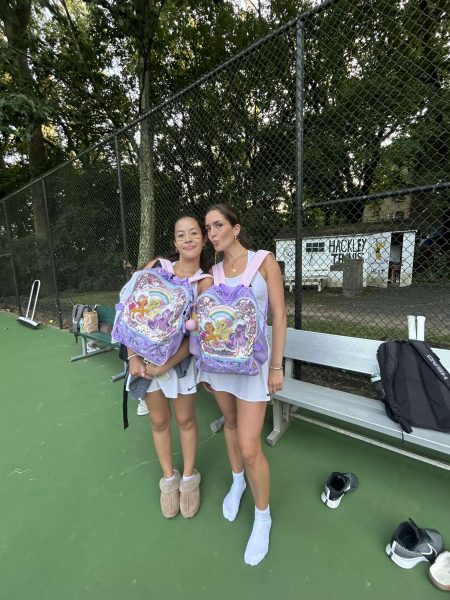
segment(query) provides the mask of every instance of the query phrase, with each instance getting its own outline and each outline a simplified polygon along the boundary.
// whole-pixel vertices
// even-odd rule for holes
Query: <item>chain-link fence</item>
[[[23,306],[33,279],[42,279],[42,291],[38,306],[43,318],[67,324],[71,301],[113,305],[130,271],[127,267],[172,250],[175,218],[188,212],[203,219],[208,206],[222,201],[235,207],[256,247],[272,249],[284,270],[289,325],[312,330],[378,339],[407,337],[407,314],[426,316],[426,340],[450,347],[450,110],[449,74],[446,69],[449,34],[445,2],[436,0],[328,0],[251,46],[136,122],[25,188],[4,199],[0,219],[1,300],[6,307]]]

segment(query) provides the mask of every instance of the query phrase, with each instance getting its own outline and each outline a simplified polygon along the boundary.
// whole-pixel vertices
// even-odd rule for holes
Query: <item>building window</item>
[[[325,242],[307,242],[306,245],[306,252],[311,253],[317,253],[324,252],[325,250]]]

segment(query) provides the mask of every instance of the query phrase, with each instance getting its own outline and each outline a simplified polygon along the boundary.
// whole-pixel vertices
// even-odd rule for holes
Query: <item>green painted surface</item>
[[[442,593],[430,584],[425,562],[406,572],[389,561],[383,550],[397,524],[411,515],[419,525],[439,529],[450,547],[450,473],[301,422],[295,422],[275,448],[264,447],[271,465],[273,526],[270,553],[258,568],[243,565],[244,548],[251,529],[253,508],[248,487],[237,521],[229,524],[221,515],[221,503],[230,480],[222,433],[211,434],[208,423],[219,415],[211,396],[201,393],[198,400],[200,443],[197,465],[203,476],[201,510],[193,520],[164,520],[159,514],[158,493],[159,470],[146,417],[137,417],[131,403],[129,430],[123,431],[121,421],[121,382],[111,384],[110,377],[122,367],[114,351],[70,364],[69,357],[79,353],[72,335],[49,328],[33,330],[20,326],[12,315],[0,313],[0,337],[2,380],[0,411],[0,478],[1,533],[0,550],[0,596],[2,600],[105,599],[230,599],[263,600],[267,598],[345,600],[364,597],[403,600],[442,598]],[[356,472],[361,486],[335,510],[326,509],[319,500],[324,481],[331,470]],[[176,440],[174,450],[179,465],[179,446]],[[270,430],[270,408],[265,433]]]

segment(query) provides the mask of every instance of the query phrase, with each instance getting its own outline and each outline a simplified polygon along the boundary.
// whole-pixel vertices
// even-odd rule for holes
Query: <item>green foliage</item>
[[[144,78],[150,77],[149,96],[152,107],[167,100],[277,26],[312,6],[313,2],[274,0],[261,3],[261,13],[239,9],[235,2],[186,1],[98,0],[62,2],[34,2],[26,53],[35,83],[32,89],[20,89],[14,77],[18,67],[16,50],[0,42],[0,196],[22,182],[26,176],[29,133],[37,122],[43,125],[49,166],[79,153],[143,113]],[[374,0],[342,0],[307,22],[305,32],[303,194],[305,204],[446,180],[450,169],[450,97],[447,65],[448,37],[443,0]],[[295,126],[295,30],[289,29],[240,58],[163,107],[148,120],[148,130],[153,134],[156,253],[167,251],[171,245],[173,223],[178,213],[193,212],[201,217],[210,204],[224,201],[237,207],[257,245],[271,247],[280,228],[292,228],[295,222],[296,131]],[[59,282],[64,287],[116,289],[123,278],[121,264],[124,254],[113,141],[88,151],[46,179],[50,218]],[[140,135],[138,127],[119,134],[129,259],[136,265],[139,247],[140,192],[138,167]],[[441,219],[448,194],[417,196],[412,210],[426,235]],[[28,192],[7,203],[14,238],[31,237],[35,226]],[[305,226],[361,222],[363,204],[357,202],[350,212],[339,207],[305,212]],[[25,279],[32,274],[25,262],[36,257],[23,254],[21,269]]]

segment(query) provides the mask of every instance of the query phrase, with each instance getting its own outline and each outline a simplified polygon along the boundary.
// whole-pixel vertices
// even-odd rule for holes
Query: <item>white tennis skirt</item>
[[[237,398],[250,402],[266,402],[270,401],[270,396],[268,387],[269,365],[269,360],[261,366],[260,374],[254,376],[250,375],[221,374],[211,373],[204,371],[199,371],[197,377],[197,383],[206,382],[216,391],[224,391],[232,394]]]
[[[180,378],[179,378],[174,368],[170,369],[167,373],[168,377],[149,379],[149,385],[145,393],[161,390],[166,398],[176,398],[181,395],[195,394],[197,389],[196,386],[196,371],[195,360],[191,359],[188,369],[185,376]],[[126,388],[128,391],[128,380]]]

